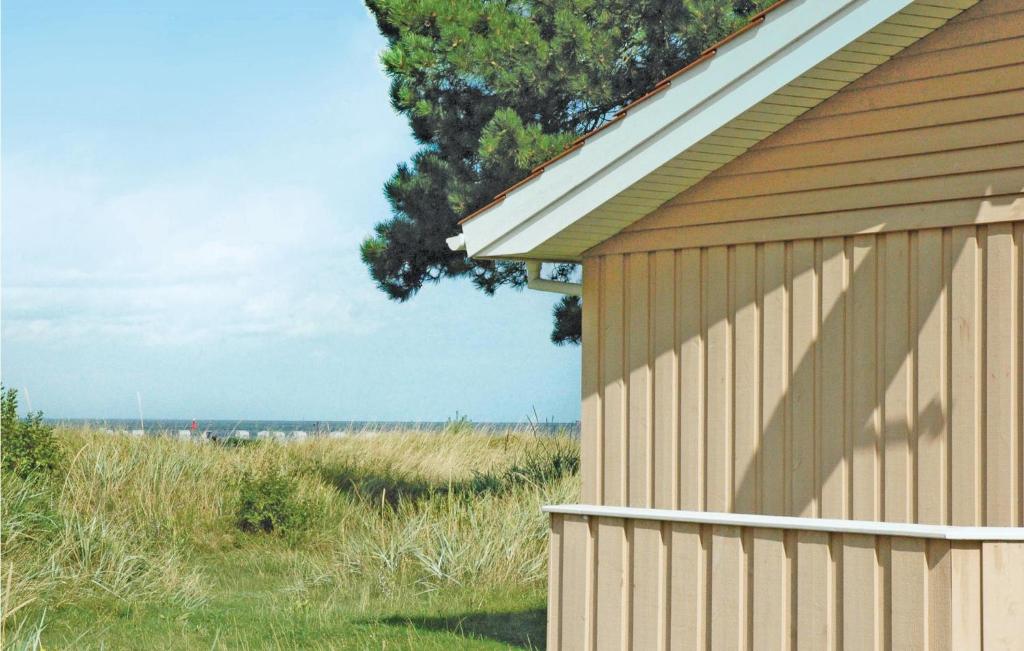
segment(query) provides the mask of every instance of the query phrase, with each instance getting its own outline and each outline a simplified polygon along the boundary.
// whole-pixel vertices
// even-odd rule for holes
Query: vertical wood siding
[[[584,258],[582,465],[584,503],[953,525],[1024,526],[1024,4],[1014,0],[984,0],[590,252]],[[555,516],[552,543],[552,648],[719,649],[1024,649],[1024,545],[955,542]]]
[[[601,576],[600,581],[571,584],[552,578],[551,608],[564,616],[552,618],[548,642],[550,649],[721,650],[843,649],[944,650],[978,649],[999,650],[1020,649],[1024,643],[1024,590],[1024,542],[951,542],[943,540],[634,520],[627,525],[622,519],[552,514],[552,577]],[[601,547],[605,533],[613,531],[612,563],[590,551]]]
[[[1024,225],[1024,5],[1013,1],[983,0],[589,253],[584,259],[584,500],[588,503],[962,525],[1024,526],[1024,311]]]
[[[600,291],[589,290],[584,327],[588,377],[584,420],[586,501],[600,504],[962,525],[1024,526],[1024,438],[1022,434],[1022,306],[1024,222],[1016,222],[648,253],[609,254],[586,260],[586,278],[600,278]]]

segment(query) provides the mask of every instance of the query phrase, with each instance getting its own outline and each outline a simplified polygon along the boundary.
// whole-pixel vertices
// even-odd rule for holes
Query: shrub
[[[41,412],[27,415],[23,420],[17,417],[17,392],[13,389],[4,390],[0,386],[0,437],[0,461],[5,472],[13,472],[22,478],[38,474],[49,474],[60,466],[62,455],[52,427],[43,422]]]
[[[298,481],[295,477],[279,469],[264,470],[259,475],[246,471],[239,480],[239,494],[236,513],[238,526],[242,531],[250,533],[275,533],[291,537],[302,533],[310,527],[312,519],[312,511],[307,503],[300,497]]]

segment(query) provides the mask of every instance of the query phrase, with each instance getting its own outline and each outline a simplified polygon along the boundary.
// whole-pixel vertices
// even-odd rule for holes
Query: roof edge
[[[628,188],[633,183],[701,140],[913,2],[909,0],[788,0],[773,6],[773,11],[740,33],[708,55],[686,67],[673,81],[684,80],[688,83],[666,83],[658,102],[644,101],[586,138],[588,156],[582,157],[580,145],[548,163],[542,171],[526,178],[462,224],[469,256],[527,258],[531,250]]]
[[[606,122],[578,137],[570,143],[558,154],[532,168],[527,176],[513,184],[497,195],[492,200],[461,219],[458,224],[463,225],[500,203],[508,194],[532,180],[544,172],[547,167],[567,156],[581,147],[591,138],[621,119],[640,104],[665,90],[676,79],[717,53],[718,49],[729,43],[751,29],[755,28],[765,21],[769,13],[791,0],[779,0],[751,17],[746,24],[706,49],[696,58],[683,67],[655,83],[651,90],[623,106]]]

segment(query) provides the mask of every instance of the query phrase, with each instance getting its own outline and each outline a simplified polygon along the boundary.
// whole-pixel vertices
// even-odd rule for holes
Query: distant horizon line
[[[392,420],[376,419],[334,419],[276,418],[203,418],[179,417],[144,417],[145,423],[190,423],[193,419],[199,423],[315,423],[408,425],[425,424],[433,425],[459,422],[459,418],[450,418],[443,420],[427,420],[405,419]],[[565,420],[545,419],[537,421],[527,418],[516,420],[478,420],[467,418],[467,424],[490,425],[579,425],[579,420]],[[116,422],[139,423],[139,417],[78,417],[48,416],[44,415],[43,420],[52,423],[111,423]]]

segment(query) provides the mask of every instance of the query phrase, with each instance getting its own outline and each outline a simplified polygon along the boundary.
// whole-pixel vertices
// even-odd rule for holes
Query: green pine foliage
[[[391,80],[391,103],[406,116],[421,147],[409,162],[402,162],[384,189],[393,210],[362,243],[361,257],[380,288],[395,300],[406,301],[425,284],[447,277],[467,277],[489,295],[502,286],[522,287],[527,279],[520,263],[468,260],[463,253],[449,251],[444,239],[458,232],[458,221],[528,174],[531,168],[563,150],[577,136],[602,124],[626,103],[648,91],[659,80],[695,59],[704,49],[744,24],[750,15],[771,3],[765,0],[365,0],[389,44],[380,57]],[[555,343],[579,342],[579,301],[566,300],[555,307]]]
[[[582,336],[582,300],[575,296],[564,296],[555,306],[553,310],[554,326],[551,336],[551,341],[557,345],[574,344],[580,344]]]
[[[60,466],[62,454],[52,427],[43,422],[42,412],[27,415],[23,420],[17,416],[17,391],[13,389],[0,389],[0,463],[4,472],[12,472],[21,477],[25,478],[36,475],[44,476],[50,474]]]

